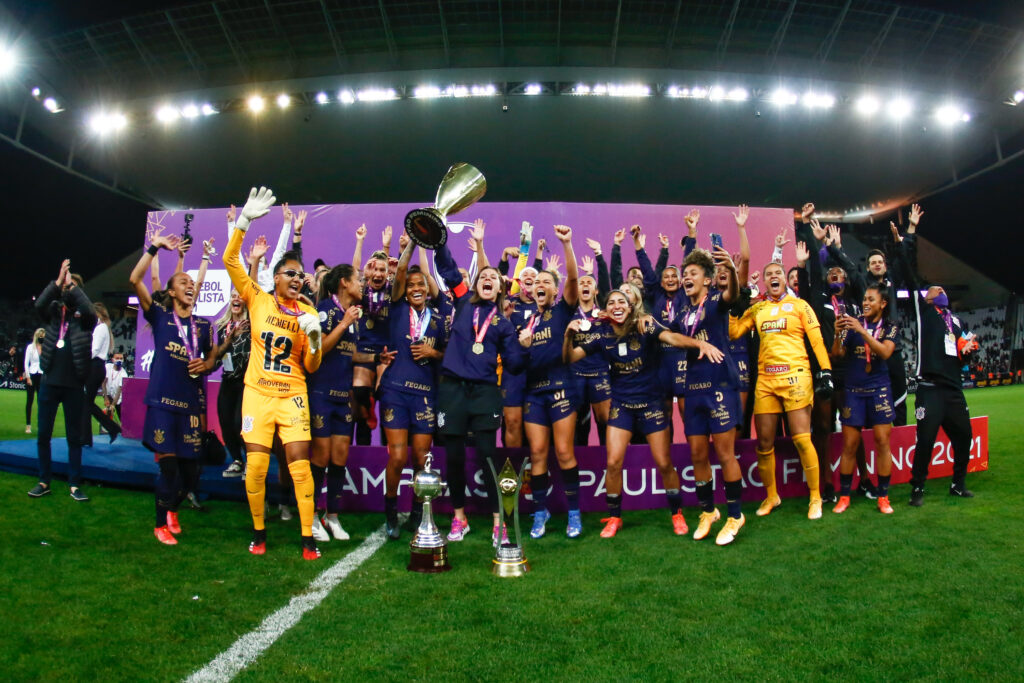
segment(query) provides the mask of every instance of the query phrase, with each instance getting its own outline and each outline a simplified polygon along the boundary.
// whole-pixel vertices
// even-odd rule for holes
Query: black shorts
[[[437,428],[442,435],[464,435],[470,432],[496,431],[500,426],[503,409],[503,401],[500,389],[497,385],[464,381],[442,375],[440,382],[437,403]]]

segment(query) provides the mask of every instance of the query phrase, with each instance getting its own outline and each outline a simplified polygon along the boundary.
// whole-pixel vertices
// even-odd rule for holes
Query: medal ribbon
[[[479,316],[480,308],[476,307],[474,310],[473,322],[475,339],[476,343],[482,343],[488,328],[497,311],[497,306],[494,306],[484,321],[483,326],[479,327]]]
[[[700,322],[703,309],[705,305],[708,295],[706,292],[694,315],[693,322],[689,329],[688,336],[693,337]]]
[[[61,311],[61,321],[59,329],[58,342],[62,342],[63,341],[69,326],[69,322],[65,321],[66,307],[62,306]]]
[[[199,344],[197,326],[191,315],[189,319],[191,337],[191,344],[189,343],[188,336],[185,331],[177,313],[172,311],[173,318],[180,337],[187,353],[189,360],[193,360],[198,357]]]
[[[278,308],[281,313],[297,317],[302,314],[302,310],[296,310],[285,306],[280,302],[276,293],[276,291],[273,296]]]
[[[601,310],[595,305],[591,310],[590,314],[583,310],[581,305],[578,307],[578,311],[582,319],[588,320],[592,318],[596,319],[600,316]]]
[[[418,316],[414,308],[409,306],[409,320],[410,338],[414,344],[423,336],[424,331],[427,327],[431,318],[431,312],[429,307],[425,307],[422,316]]]
[[[865,328],[876,341],[880,338],[883,326],[883,322],[881,319],[873,331],[868,326],[867,319],[862,317],[861,320]],[[871,352],[869,344],[865,344],[865,359],[866,365],[869,371],[871,366]]]
[[[668,298],[664,309],[667,316],[666,321],[669,325],[673,322],[674,318],[674,298]]]

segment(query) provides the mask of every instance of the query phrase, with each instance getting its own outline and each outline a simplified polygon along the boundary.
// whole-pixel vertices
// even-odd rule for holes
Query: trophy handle
[[[521,537],[519,516],[519,509],[521,496],[520,495],[522,488],[525,471],[529,459],[528,457],[523,459],[517,479],[517,491],[513,514],[514,518],[515,536],[519,544]]]

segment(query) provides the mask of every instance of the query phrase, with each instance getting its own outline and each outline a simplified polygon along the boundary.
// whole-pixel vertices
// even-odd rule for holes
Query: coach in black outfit
[[[966,357],[978,349],[977,342],[964,336],[966,331],[958,317],[951,313],[947,295],[941,286],[931,285],[922,299],[916,273],[904,263],[912,288],[918,329],[916,410],[917,438],[912,473],[910,506],[920,507],[923,503],[924,488],[938,430],[941,426],[950,440],[954,456],[953,474],[949,495],[965,498],[972,498],[974,494],[965,487],[965,480],[969,462],[972,431],[968,406],[962,388],[962,367],[969,362]],[[910,232],[903,240],[901,258],[911,257],[916,247],[916,235]],[[914,213],[922,215],[915,204]]]
[[[81,440],[81,413],[84,407],[84,385],[90,369],[92,335],[97,319],[93,306],[81,287],[81,277],[70,274],[70,260],[63,261],[57,280],[50,282],[37,299],[35,305],[44,322],[46,333],[42,344],[41,363],[44,379],[39,394],[37,447],[39,463],[39,482],[28,494],[35,498],[51,493],[51,439],[58,406],[63,406],[69,461],[68,479],[71,497],[77,501],[88,501],[87,497],[80,487],[80,478],[82,451]]]

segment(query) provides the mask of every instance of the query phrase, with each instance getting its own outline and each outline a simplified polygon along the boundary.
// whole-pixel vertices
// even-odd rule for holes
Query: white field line
[[[338,584],[383,546],[387,538],[384,525],[365,539],[358,547],[324,571],[310,583],[305,592],[292,598],[289,603],[269,616],[254,630],[239,638],[233,645],[187,679],[187,683],[214,682],[227,682],[252,663],[282,635],[301,620],[304,614],[317,607]]]

